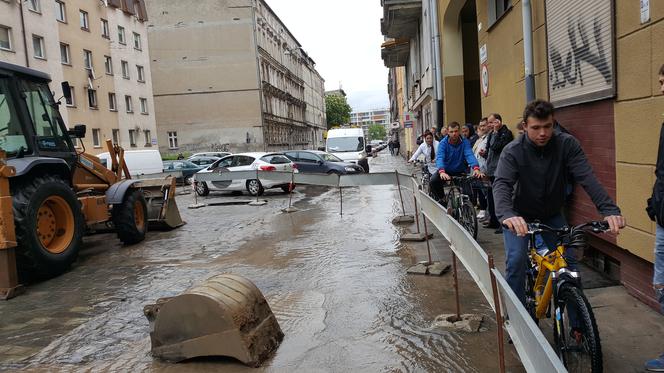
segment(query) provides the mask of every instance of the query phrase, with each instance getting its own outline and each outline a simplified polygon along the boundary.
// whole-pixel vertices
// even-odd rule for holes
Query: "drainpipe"
[[[523,28],[524,54],[525,76],[526,98],[526,102],[529,102],[535,99],[535,82],[534,78],[533,55],[532,26],[532,13],[531,0],[522,0]]]
[[[23,0],[18,0],[19,6],[21,24],[22,30],[22,34],[24,49],[26,67],[30,67],[29,58],[29,54],[27,46],[27,40],[26,33],[24,16],[23,7]]]
[[[443,91],[442,68],[440,57],[441,57],[440,48],[440,35],[438,19],[438,0],[430,0],[430,12],[432,36],[432,58],[434,77],[435,105],[436,121],[439,128],[443,125]]]

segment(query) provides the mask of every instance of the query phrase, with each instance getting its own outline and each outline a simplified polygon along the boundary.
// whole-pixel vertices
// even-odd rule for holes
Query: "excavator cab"
[[[98,226],[115,229],[123,244],[132,244],[142,241],[149,225],[161,225],[171,229],[183,224],[175,202],[175,178],[133,180],[123,160],[123,151],[119,146],[108,141],[107,146],[114,156],[112,169],[106,168],[97,157],[77,150],[73,142],[85,136],[85,125],[78,125],[69,131],[59,112],[60,101],[55,101],[49,87],[50,77],[45,73],[0,61],[0,147],[6,158],[3,164],[14,171],[8,176],[16,243],[16,261],[19,275],[27,279],[52,277],[65,271],[76,260],[84,234],[94,232]],[[72,97],[68,84],[63,84],[64,99],[68,100]]]

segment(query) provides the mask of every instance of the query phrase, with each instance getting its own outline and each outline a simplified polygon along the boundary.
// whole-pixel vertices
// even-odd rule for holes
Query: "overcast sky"
[[[382,8],[379,0],[265,0],[293,34],[316,64],[316,68],[325,81],[325,90],[338,89],[340,82],[354,111],[363,111],[372,109],[389,107],[387,88],[387,71],[380,57],[380,46],[383,40],[380,30],[380,20],[382,16]]]

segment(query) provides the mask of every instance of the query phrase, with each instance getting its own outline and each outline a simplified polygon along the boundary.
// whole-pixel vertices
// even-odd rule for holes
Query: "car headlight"
[[[353,167],[346,167],[344,168],[346,172],[354,172],[357,170]]]

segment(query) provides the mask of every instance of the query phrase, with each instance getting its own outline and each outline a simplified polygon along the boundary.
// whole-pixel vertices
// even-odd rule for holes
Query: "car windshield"
[[[336,152],[351,152],[362,151],[364,148],[364,141],[363,137],[337,137],[333,138],[327,138],[327,146],[328,150]]]
[[[334,162],[343,162],[341,159],[331,154],[327,153],[322,153],[318,155],[325,161]]]

